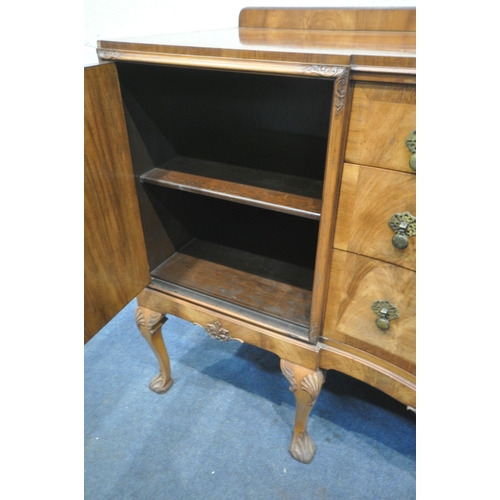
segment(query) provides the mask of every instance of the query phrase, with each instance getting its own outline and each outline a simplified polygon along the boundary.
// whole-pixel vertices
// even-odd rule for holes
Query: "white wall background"
[[[237,27],[239,12],[245,7],[255,6],[266,7],[393,7],[401,6],[408,7],[416,7],[416,0],[317,0],[313,2],[306,0],[210,0],[84,0],[84,65],[98,62],[95,52],[97,38],[106,38],[207,30]]]

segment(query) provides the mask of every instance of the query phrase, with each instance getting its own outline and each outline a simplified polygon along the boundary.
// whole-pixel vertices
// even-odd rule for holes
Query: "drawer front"
[[[330,339],[338,341],[372,354],[397,366],[410,373],[415,373],[415,341],[416,337],[415,318],[415,297],[416,283],[415,272],[387,263],[334,249],[323,336],[325,344]],[[378,301],[387,301],[397,308],[398,318],[388,320],[389,328],[384,330],[377,326],[376,321],[382,317],[375,313],[372,307]],[[389,316],[395,313],[391,308]]]
[[[350,164],[345,164],[343,174],[334,242],[334,248],[348,251],[392,263],[412,270],[416,269],[416,206],[415,197],[416,179],[415,175],[383,169]],[[401,224],[401,219],[412,220],[414,216],[414,221],[405,228],[405,223]]]
[[[354,89],[352,107],[345,156],[346,162],[371,166],[376,166],[404,172],[413,172],[409,164],[412,154],[406,144],[409,134],[416,129],[416,90],[414,85],[357,82]]]

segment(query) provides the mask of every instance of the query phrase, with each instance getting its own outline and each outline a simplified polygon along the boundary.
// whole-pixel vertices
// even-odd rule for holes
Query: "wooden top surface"
[[[350,64],[353,56],[391,57],[401,59],[401,66],[408,67],[407,59],[416,59],[416,34],[412,32],[349,31],[252,28],[232,28],[230,29],[128,38],[117,38],[113,40],[99,40],[98,47],[104,49],[118,49],[142,52],[177,53],[204,56],[208,55],[241,58],[283,60],[297,60],[293,55],[312,56],[316,55],[333,56],[328,59],[333,64]]]
[[[171,47],[180,47],[205,49],[209,48],[231,50],[287,52],[291,53],[345,55],[362,54],[367,55],[416,56],[416,34],[412,32],[350,31],[340,31],[289,29],[246,28],[231,28],[229,29],[138,37],[130,38],[116,38],[111,41],[99,40],[99,46],[103,48],[118,48],[125,47],[136,50],[168,52]]]
[[[378,67],[414,69],[416,65],[415,9],[244,9],[240,15],[240,27],[218,30],[184,33],[122,38],[98,41],[99,56],[104,59],[153,62],[172,64],[172,60],[165,59],[166,55],[174,56],[181,62],[187,58],[222,58],[244,60],[285,61],[291,62],[342,65],[351,65],[353,71],[362,71],[371,66]],[[154,54],[158,59],[143,59]]]

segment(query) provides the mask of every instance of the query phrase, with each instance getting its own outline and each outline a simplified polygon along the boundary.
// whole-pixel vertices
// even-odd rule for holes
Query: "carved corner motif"
[[[324,373],[320,370],[315,373],[308,375],[302,379],[301,385],[301,389],[307,392],[311,397],[311,402],[308,406],[312,406],[314,405],[321,390],[321,388],[324,382]]]
[[[293,393],[297,390],[297,384],[295,378],[294,373],[291,367],[288,366],[286,362],[282,360],[280,364],[281,364],[281,369],[283,374],[287,380],[290,384],[289,390]]]
[[[342,73],[346,73],[346,68],[342,66],[338,66],[318,65],[314,64],[314,65],[304,67],[304,73],[324,77],[331,78],[340,76]]]
[[[337,78],[337,81],[335,85],[335,101],[336,115],[338,115],[342,109],[345,102],[346,90],[348,75],[348,68],[341,66],[315,65],[303,67],[303,73],[305,74],[327,78]]]
[[[146,327],[148,332],[152,335],[156,329],[155,327],[159,322],[160,324],[159,326],[166,322],[166,317],[162,313],[156,312],[152,312],[147,320],[141,307],[137,307],[135,313],[135,320],[137,325],[139,329],[142,327]],[[165,321],[161,321],[163,317]]]
[[[104,59],[115,60],[119,59],[120,58],[120,54],[118,52],[109,50],[99,50],[99,56]]]
[[[336,100],[335,98],[336,115],[338,115],[342,109],[344,105],[346,93],[348,71],[344,70],[337,80],[336,85],[336,93],[335,91]]]
[[[146,324],[146,322],[144,314],[141,308],[139,307],[137,307],[135,313],[135,320],[138,327],[145,326]]]
[[[211,337],[223,342],[227,341],[232,340],[228,330],[223,328],[221,323],[219,321],[215,321],[215,322],[207,324],[205,328],[207,332]]]

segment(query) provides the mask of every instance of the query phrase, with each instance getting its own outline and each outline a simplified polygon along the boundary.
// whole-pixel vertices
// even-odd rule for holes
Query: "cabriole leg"
[[[171,378],[169,357],[163,339],[161,329],[162,326],[168,319],[162,314],[140,306],[136,309],[135,317],[136,323],[142,335],[148,343],[159,362],[160,373],[151,380],[149,387],[151,390],[159,394],[163,394],[169,389],[173,382]]]
[[[309,463],[313,459],[316,449],[315,443],[309,436],[307,430],[307,421],[312,408],[316,401],[324,381],[324,374],[320,369],[314,371],[284,360],[281,360],[280,364],[282,372],[290,384],[290,391],[293,392],[296,400],[296,413],[293,439],[289,450],[293,458],[304,463]]]

